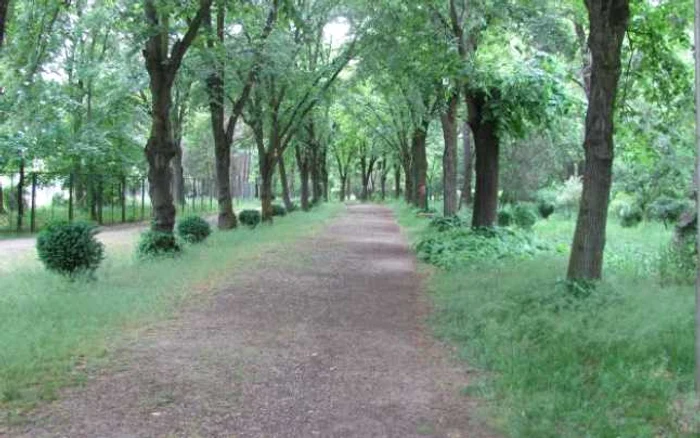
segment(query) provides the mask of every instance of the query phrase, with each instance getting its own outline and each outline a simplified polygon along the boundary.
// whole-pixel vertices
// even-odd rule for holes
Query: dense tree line
[[[183,174],[207,162],[216,178],[219,229],[236,228],[232,184],[240,171],[231,155],[244,149],[258,160],[253,173],[264,220],[272,220],[272,199],[279,195],[289,210],[297,200],[304,211],[329,198],[401,197],[422,210],[439,198],[445,217],[457,214],[461,207],[471,209],[473,227],[492,227],[502,202],[535,200],[538,190],[581,176],[583,186],[568,275],[572,279],[598,279],[602,274],[605,228],[611,199],[618,193],[632,194],[643,208],[661,196],[687,197],[692,167],[683,161],[692,155],[692,110],[688,31],[692,16],[689,5],[677,0],[631,2],[626,0],[468,2],[464,0],[427,0],[418,2],[350,0],[193,0],[25,1],[0,2],[0,27],[2,94],[0,98],[0,173],[24,173],[28,167],[68,174],[115,173],[148,175],[155,231],[171,233],[183,194]],[[99,196],[99,181],[79,180],[75,194],[82,199]]]

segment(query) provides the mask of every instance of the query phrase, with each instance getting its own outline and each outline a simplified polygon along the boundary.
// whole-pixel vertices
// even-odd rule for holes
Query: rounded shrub
[[[272,216],[285,216],[287,213],[287,211],[283,205],[279,204],[273,204],[271,205],[272,211]]]
[[[200,217],[192,215],[184,218],[177,223],[177,231],[180,238],[189,243],[199,243],[205,240],[211,233],[211,228],[208,222]]]
[[[523,229],[528,230],[532,228],[537,221],[538,216],[536,210],[534,206],[530,204],[518,204],[513,210],[513,220],[516,226]]]
[[[142,234],[138,244],[137,251],[138,256],[142,258],[159,257],[159,256],[176,255],[181,251],[181,247],[176,238],[172,233],[158,232],[159,231],[148,230]]]
[[[239,221],[243,224],[248,226],[253,227],[257,226],[261,221],[261,213],[256,210],[242,210],[239,215]]]
[[[553,214],[555,210],[555,204],[546,200],[540,200],[537,207],[540,215],[543,219],[547,219],[549,217]]]
[[[498,225],[502,227],[506,227],[512,225],[513,221],[513,213],[512,209],[508,206],[507,206],[500,209],[497,214],[497,221]]]
[[[95,238],[97,227],[85,222],[79,222],[71,223],[61,222],[51,224],[38,235],[37,242],[37,250],[39,258],[48,270],[71,277],[81,274],[92,274],[98,267],[104,256],[104,245]]]
[[[619,209],[618,213],[620,220],[621,226],[629,228],[637,226],[643,219],[643,213],[640,207],[636,205],[628,205]]]

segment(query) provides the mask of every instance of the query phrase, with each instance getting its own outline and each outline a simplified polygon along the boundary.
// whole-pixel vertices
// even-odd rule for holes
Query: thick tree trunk
[[[216,179],[217,183],[218,217],[217,224],[219,229],[223,230],[234,229],[237,225],[237,219],[233,210],[230,181],[231,155],[231,142],[227,134],[224,103],[225,94],[224,89],[224,66],[222,60],[214,60],[211,72],[206,81],[206,86],[209,97],[209,105],[211,117],[211,123],[214,142]],[[222,46],[224,37],[224,21],[225,11],[223,3],[219,1],[217,9],[217,19],[216,36],[210,35],[207,46],[213,50],[218,46]],[[207,14],[205,21],[206,26],[212,33],[211,14]]]
[[[347,175],[345,174],[341,174],[340,177],[340,189],[339,198],[340,202],[344,202],[346,199],[346,193]]]
[[[445,217],[450,217],[456,215],[458,211],[457,186],[457,166],[458,162],[457,153],[457,118],[458,100],[459,96],[455,93],[449,99],[446,111],[441,115],[441,119],[444,141],[443,166],[443,193],[444,209],[443,213]]]
[[[282,186],[282,192],[284,205],[287,211],[291,211],[293,208],[288,182],[284,160],[283,154],[280,154],[278,158],[278,165],[280,177],[280,181]]]
[[[309,211],[310,207],[309,196],[310,192],[309,187],[309,160],[306,151],[303,151],[301,146],[297,145],[295,148],[296,159],[300,177],[300,199],[301,209],[304,211]]]
[[[4,44],[5,34],[7,22],[8,12],[8,7],[11,0],[0,0],[0,50]]]
[[[571,280],[595,280],[601,278],[602,272],[607,216],[611,184],[614,149],[613,135],[614,129],[613,125],[616,93],[621,69],[621,47],[627,27],[629,15],[629,0],[587,0],[586,5],[588,10],[590,25],[589,46],[592,58],[589,103],[586,118],[584,148],[586,161],[583,180],[584,184],[567,276]]]
[[[414,202],[413,197],[413,181],[412,177],[413,173],[413,166],[408,162],[403,162],[404,176],[404,198],[406,203],[411,204]]]
[[[471,132],[468,123],[464,122],[462,129],[464,162],[464,180],[462,190],[461,199],[460,201],[464,207],[471,205],[472,199],[472,183],[473,161],[471,138]]]
[[[24,196],[25,174],[25,161],[23,158],[20,160],[19,175],[19,179],[18,184],[16,188],[17,190],[17,230],[18,232],[22,231],[23,224],[24,208]]]
[[[273,192],[272,183],[274,172],[274,166],[277,160],[273,152],[270,152],[265,154],[260,160],[260,173],[261,179],[260,192],[262,221],[265,222],[271,223],[273,219],[272,210],[272,204]]]
[[[312,150],[310,163],[311,179],[312,198],[312,202],[314,205],[319,203],[321,200],[323,195],[322,182],[322,177],[320,168],[319,164],[320,158],[319,156],[318,145],[315,144]]]
[[[176,141],[177,147],[177,152],[172,162],[173,172],[173,192],[175,201],[178,205],[183,206],[185,202],[185,190],[184,171],[182,163],[182,145],[180,140]]]
[[[413,192],[412,199],[415,206],[424,210],[428,208],[427,195],[427,158],[426,149],[427,131],[426,126],[414,129],[412,140],[412,154],[413,158],[412,181],[412,188]]]
[[[395,182],[394,191],[394,195],[396,199],[399,199],[401,195],[401,170],[399,165],[395,164],[394,167],[394,184]]]
[[[476,157],[476,183],[472,223],[472,227],[491,227],[495,225],[497,216],[498,204],[499,169],[499,155],[500,141],[495,120],[484,120],[483,114],[486,97],[482,94],[470,94],[467,99],[469,110],[469,121],[474,137]]]

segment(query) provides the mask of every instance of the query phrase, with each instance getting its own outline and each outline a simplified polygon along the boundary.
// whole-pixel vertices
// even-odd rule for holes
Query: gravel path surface
[[[432,339],[423,322],[429,310],[414,258],[389,209],[377,206],[352,205],[319,235],[261,256],[263,262],[249,272],[233,274],[227,282],[218,286],[212,299],[184,310],[178,318],[152,329],[114,353],[113,365],[89,377],[87,385],[62,391],[60,400],[33,412],[27,424],[11,431],[13,436],[40,437],[278,437],[282,438],[309,437],[426,437],[471,438],[495,436],[474,419],[475,403],[459,393],[469,379],[466,369],[451,359],[448,351]]]

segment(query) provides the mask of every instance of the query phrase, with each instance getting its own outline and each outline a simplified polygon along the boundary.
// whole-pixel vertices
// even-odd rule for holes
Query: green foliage
[[[141,258],[146,258],[177,255],[182,249],[174,234],[149,230],[143,233],[142,232],[137,248],[137,255]]]
[[[458,216],[446,217],[440,216],[433,218],[430,222],[429,227],[435,231],[442,232],[452,230],[456,228],[461,228],[467,224]]]
[[[513,224],[514,217],[513,210],[510,205],[506,205],[500,209],[497,213],[497,222],[499,226],[503,227],[507,227]]]
[[[583,186],[582,178],[578,177],[572,176],[563,183],[557,190],[555,201],[556,209],[563,212],[568,216],[570,216],[575,212],[579,205],[582,194]]]
[[[104,245],[96,239],[97,229],[94,225],[84,222],[66,223],[62,222],[52,224],[39,234],[37,241],[37,250],[39,258],[48,270],[73,278],[78,275],[83,274],[91,275],[98,267],[104,256]]]
[[[513,220],[515,225],[525,230],[530,230],[534,226],[537,221],[538,216],[536,207],[532,204],[528,203],[523,203],[516,205],[513,209]]]
[[[272,216],[285,216],[287,213],[287,211],[283,205],[279,204],[272,204]]]
[[[180,238],[185,241],[191,243],[196,243],[203,242],[211,233],[211,228],[208,222],[199,216],[191,215],[193,216],[188,216],[180,220],[177,225],[177,231]]]
[[[698,258],[697,255],[696,239],[694,234],[690,234],[683,236],[678,236],[671,242],[667,246],[662,249],[659,261],[659,272],[661,279],[664,284],[683,284],[692,285],[696,279]]]
[[[651,203],[647,209],[647,213],[650,219],[660,220],[666,225],[678,221],[682,214],[691,207],[688,202],[684,200],[675,199],[665,196],[661,196]]]
[[[440,232],[428,232],[419,239],[415,246],[418,257],[422,260],[445,269],[460,268],[468,266],[477,261],[488,261],[495,262],[506,259],[528,258],[547,248],[527,234],[517,231],[504,228],[483,229],[453,228]]]
[[[641,209],[638,205],[634,204],[630,204],[621,207],[618,211],[618,215],[620,219],[620,224],[624,227],[634,227],[638,225],[642,222],[643,218],[643,213]]]
[[[239,221],[243,224],[252,227],[256,227],[261,221],[261,213],[257,210],[244,210],[239,213]]]
[[[549,218],[555,211],[555,204],[546,200],[540,200],[537,205],[538,212],[543,219]]]

